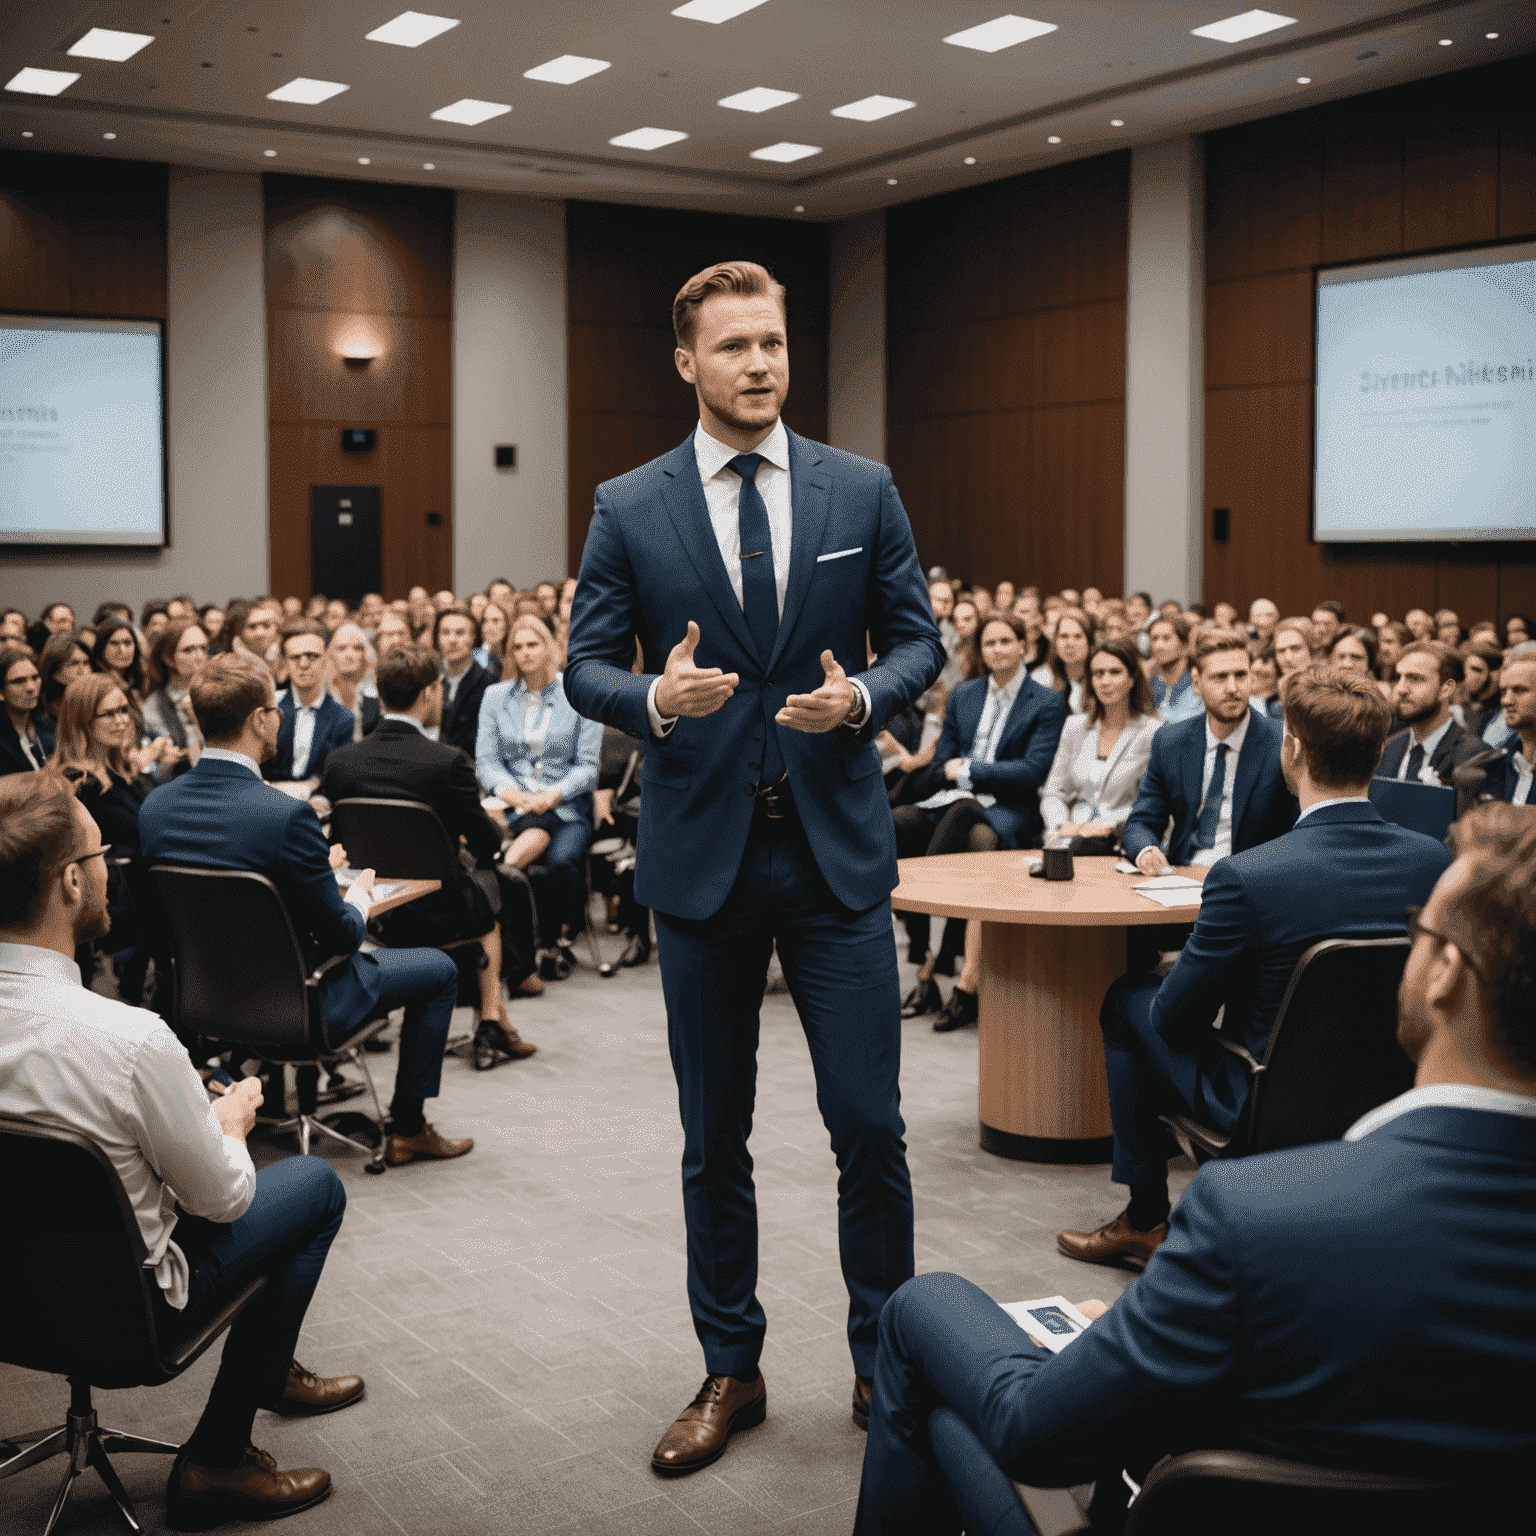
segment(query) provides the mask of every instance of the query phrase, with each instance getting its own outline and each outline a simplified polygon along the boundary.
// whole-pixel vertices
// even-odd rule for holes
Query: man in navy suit
[[[1517,805],[1536,804],[1536,792],[1533,788],[1533,771],[1536,767],[1536,656],[1507,659],[1500,673],[1500,693],[1503,723],[1509,733],[1504,742],[1502,758],[1487,768],[1485,790],[1500,800]]]
[[[1385,821],[1366,796],[1394,717],[1372,679],[1316,665],[1289,679],[1281,762],[1286,784],[1299,798],[1302,813],[1290,833],[1220,861],[1208,873],[1195,929],[1165,981],[1151,976],[1124,976],[1108,990],[1101,1012],[1114,1137],[1113,1180],[1131,1188],[1127,1210],[1093,1232],[1062,1232],[1057,1243],[1070,1256],[1099,1263],[1148,1258],[1168,1232],[1167,1159],[1172,1149],[1160,1115],[1183,1112],[1230,1131],[1247,1100],[1248,1078],[1242,1059],[1222,1047],[1212,1025],[1224,1006],[1224,1029],[1260,1061],[1294,965],[1306,948],[1325,938],[1378,936],[1403,932],[1407,905],[1424,901],[1449,860],[1441,842]]]
[[[701,425],[679,448],[599,488],[576,592],[564,682],[574,708],[645,741],[635,900],[655,910],[671,1050],[685,1132],[683,1171],[690,1304],[708,1375],[701,1391],[659,1443],[651,1464],[662,1474],[692,1472],[723,1455],[730,1433],[764,1418],[767,1394],[758,1364],[767,1322],[756,1294],[757,1228],[749,1140],[760,1005],[774,942],[810,1046],[818,1097],[839,1169],[839,1236],[855,1374],[854,1421],[864,1419],[880,1307],[913,1270],[912,1202],[899,1105],[899,988],[888,895],[897,881],[894,836],[873,732],[927,689],[945,660],[906,516],[886,468],[790,434],[779,419],[789,381],[784,290],[757,264],[731,261],[702,271],[679,291],[673,311],[678,372],[697,389]],[[630,672],[638,636],[647,670]]]
[[[1484,805],[1455,826],[1456,862],[1438,878],[1419,915],[1399,997],[1399,1041],[1417,1065],[1414,1088],[1363,1116],[1341,1141],[1205,1165],[1180,1199],[1169,1237],[1137,1282],[1112,1306],[1082,1304],[1097,1319],[1057,1357],[1037,1346],[982,1291],[956,1275],[926,1274],[905,1285],[884,1311],[856,1531],[866,1536],[953,1536],[959,1530],[1025,1536],[1032,1530],[1007,1479],[1047,1488],[1098,1480],[1095,1529],[1125,1468],[1135,1478],[1167,1451],[1229,1447],[1310,1462],[1452,1481],[1496,1504],[1525,1485],[1536,1446],[1536,1420],[1526,1408],[1536,1353],[1530,1298],[1536,1293],[1536,955],[1536,813]],[[1512,1530],[1530,1522],[1488,1517],[1468,1499],[1467,1529]],[[1306,804],[1307,748],[1290,746]],[[1281,843],[1303,837],[1318,807]]]
[[[289,671],[289,686],[278,698],[281,714],[274,751],[261,766],[262,777],[273,783],[303,783],[310,792],[317,788],[330,752],[352,741],[354,722],[351,712],[328,694],[323,681],[327,639],[323,627],[312,620],[297,620],[283,626],[281,633],[282,652]]]
[[[146,862],[254,870],[273,880],[306,946],[311,967],[337,955],[350,957],[327,970],[322,981],[328,1037],[336,1044],[370,1020],[403,1005],[405,1011],[386,1159],[394,1166],[420,1158],[459,1157],[470,1150],[474,1141],[444,1139],[424,1118],[424,1101],[438,1095],[442,1054],[457,993],[458,971],[453,958],[436,948],[360,951],[374,871],[364,871],[342,900],[333,871],[346,862],[343,848],[328,849],[315,809],[262,782],[258,766],[274,752],[279,726],[270,673],[254,659],[234,654],[212,658],[192,679],[191,702],[207,743],[193,770],[150,794],[140,812],[141,849]]]

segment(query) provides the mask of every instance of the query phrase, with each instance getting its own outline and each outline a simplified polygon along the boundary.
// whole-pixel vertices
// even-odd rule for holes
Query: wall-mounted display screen
[[[167,542],[162,322],[155,320],[118,320],[0,314],[0,544],[160,547]]]
[[[1398,542],[1536,539],[1536,242],[1317,271],[1315,315],[1315,399],[1312,530],[1315,542]]]

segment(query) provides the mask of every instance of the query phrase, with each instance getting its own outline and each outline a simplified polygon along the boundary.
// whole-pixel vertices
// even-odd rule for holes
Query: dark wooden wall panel
[[[271,582],[275,593],[309,595],[310,583],[309,488],[315,484],[378,484],[381,489],[383,576],[387,597],[401,596],[417,582],[433,590],[454,584],[451,475],[453,198],[451,192],[400,186],[270,175],[264,178],[268,323]],[[344,454],[339,447],[343,427],[374,427],[379,446],[369,454]],[[341,355],[351,341],[367,342],[378,354],[366,369],[347,367]]]
[[[1123,580],[1125,328],[1129,156],[1116,154],[898,207],[887,214],[887,451],[925,565],[940,564],[976,582],[1032,582],[1047,588],[1091,584],[1118,593]]]
[[[1230,542],[1214,544],[1206,517],[1203,596],[1208,604],[1227,599],[1241,607],[1268,595],[1286,612],[1309,612],[1322,597],[1335,597],[1360,621],[1379,609],[1399,617],[1411,606],[1452,606],[1466,623],[1536,606],[1536,559],[1529,545],[1321,546],[1308,542],[1313,373],[1312,269],[1315,264],[1367,260],[1536,232],[1536,57],[1526,57],[1212,134],[1206,145],[1207,223],[1205,505],[1231,509]]]
[[[674,368],[671,308],[676,292],[691,275],[718,260],[749,259],[767,266],[788,291],[790,390],[783,418],[791,430],[824,443],[827,435],[827,345],[829,230],[796,222],[571,201],[567,206],[568,466],[568,568],[578,570],[597,486],[679,445],[698,422],[696,396]]]

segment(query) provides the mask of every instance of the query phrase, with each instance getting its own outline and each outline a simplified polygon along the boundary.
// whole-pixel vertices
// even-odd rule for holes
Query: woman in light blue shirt
[[[580,863],[593,836],[593,794],[598,778],[602,725],[578,716],[565,697],[555,641],[542,620],[526,615],[513,622],[506,649],[513,679],[487,687],[481,706],[476,741],[476,774],[483,788],[506,803],[511,843],[505,861],[524,869],[547,853],[547,911],[541,914],[541,932],[560,935],[557,955],[546,955],[542,971],[547,979],[561,979],[573,962],[567,934],[582,881]]]
[[[1175,723],[1203,712],[1203,700],[1194,689],[1188,654],[1189,625],[1182,617],[1160,617],[1149,626],[1148,635],[1154,668],[1149,678],[1153,699],[1163,723]]]

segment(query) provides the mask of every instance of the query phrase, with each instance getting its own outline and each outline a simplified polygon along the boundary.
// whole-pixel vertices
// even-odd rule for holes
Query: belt
[[[753,818],[753,830],[786,832],[799,826],[799,819],[787,773],[774,785],[757,787]]]

